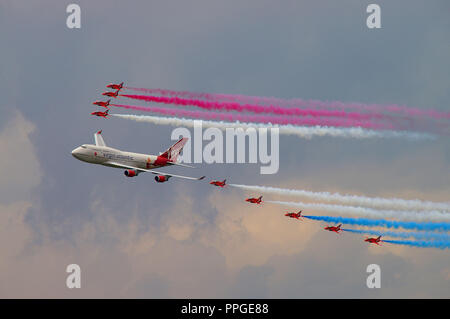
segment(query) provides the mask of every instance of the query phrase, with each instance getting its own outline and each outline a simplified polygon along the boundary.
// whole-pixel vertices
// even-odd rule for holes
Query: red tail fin
[[[177,159],[184,146],[188,140],[189,139],[185,137],[181,139],[173,145],[163,153],[159,156],[166,158],[171,161],[175,163]]]

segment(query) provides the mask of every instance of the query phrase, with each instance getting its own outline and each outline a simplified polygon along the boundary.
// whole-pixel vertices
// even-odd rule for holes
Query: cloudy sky
[[[294,222],[281,216],[286,209],[267,204],[257,208],[242,201],[249,194],[232,188],[216,189],[205,183],[175,180],[159,185],[149,176],[127,179],[120,170],[81,163],[70,155],[71,150],[83,143],[92,143],[94,132],[102,128],[106,144],[122,149],[154,154],[169,147],[172,128],[116,119],[106,120],[90,117],[93,102],[110,82],[124,81],[131,86],[222,93],[372,103],[394,103],[426,109],[449,110],[450,88],[450,2],[446,0],[376,1],[382,8],[382,29],[370,30],[365,25],[367,1],[354,0],[292,1],[201,1],[48,1],[0,0],[0,94],[0,297],[142,297],[151,298],[174,297],[251,297],[274,298],[401,297],[450,298],[450,255],[446,250],[386,246],[370,247],[357,235],[339,235],[322,231],[324,225],[315,221]],[[208,179],[225,178],[234,183],[265,185],[376,196],[446,201],[450,198],[450,141],[443,136],[435,141],[367,140],[320,138],[305,140],[290,136],[280,136],[280,169],[277,175],[259,175],[259,164],[202,164],[194,171],[207,175]],[[82,269],[82,288],[69,290],[65,285],[67,264],[77,263]],[[73,2],[81,6],[81,30],[66,28],[66,6]],[[366,265],[377,263],[382,270],[381,289],[366,288]],[[184,170],[176,169],[172,172],[190,174]]]

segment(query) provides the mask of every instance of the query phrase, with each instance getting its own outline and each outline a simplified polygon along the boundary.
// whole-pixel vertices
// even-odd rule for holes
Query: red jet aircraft
[[[262,201],[262,196],[258,197],[260,198],[247,198],[246,201],[251,203],[260,204]]]
[[[224,181],[211,181],[210,184],[216,186],[221,187],[223,188],[226,184],[226,179],[222,180]]]
[[[109,109],[104,112],[99,111],[93,112],[92,111],[91,115],[95,115],[95,116],[107,118],[109,110]]]
[[[116,92],[111,92],[109,91],[102,93],[102,95],[116,98],[118,96],[119,92],[119,90],[116,90]]]
[[[341,228],[342,224],[337,225],[339,226],[328,226],[324,228],[326,230],[338,233],[341,231],[342,231]]]
[[[364,241],[371,243],[376,244],[380,246],[382,246],[378,243],[381,242],[381,236],[376,237],[378,238],[366,238]]]
[[[285,216],[292,218],[294,218],[300,220],[300,218],[304,217],[302,215],[302,211],[297,212],[299,213],[286,213]]]
[[[121,84],[114,84],[112,83],[106,86],[108,88],[110,88],[114,90],[121,90],[123,87],[124,82],[119,83]]]
[[[108,108],[108,107],[110,104],[110,100],[111,102],[110,98],[109,100],[105,102],[103,101],[96,101],[91,104],[101,106],[107,108]]]

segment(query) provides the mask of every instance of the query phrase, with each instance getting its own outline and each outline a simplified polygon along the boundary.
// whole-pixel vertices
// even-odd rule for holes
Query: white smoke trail
[[[426,210],[445,211],[450,212],[450,203],[425,201],[415,199],[413,200],[409,200],[397,198],[391,198],[369,197],[353,195],[343,195],[338,193],[320,192],[315,192],[304,190],[288,189],[272,187],[234,184],[228,184],[230,186],[252,191],[264,193],[268,193],[280,195],[296,196],[318,201],[331,202],[335,202],[341,204],[353,206],[362,206],[383,209],[410,210]]]
[[[224,130],[227,128],[271,128],[279,128],[279,133],[287,135],[296,135],[302,138],[311,138],[314,136],[326,136],[363,139],[370,138],[403,138],[411,140],[427,140],[436,138],[433,134],[401,131],[389,131],[391,130],[377,131],[358,127],[350,128],[341,128],[317,126],[312,126],[276,125],[256,123],[249,123],[214,121],[201,120],[203,127],[212,127]],[[141,115],[119,114],[109,114],[117,117],[142,122],[147,122],[162,125],[183,126],[194,127],[194,123],[200,120],[182,118],[162,117]]]
[[[372,218],[394,218],[398,220],[434,221],[443,221],[441,220],[450,221],[450,214],[434,211],[421,212],[413,211],[383,210],[378,210],[370,208],[349,206],[329,204],[295,202],[273,201],[265,201],[266,203],[270,203],[293,207],[297,207],[305,209],[315,209],[323,211],[338,213],[344,215],[354,215]]]

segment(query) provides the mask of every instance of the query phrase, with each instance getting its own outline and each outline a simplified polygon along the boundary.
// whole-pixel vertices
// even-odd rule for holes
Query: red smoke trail
[[[193,99],[204,99],[212,101],[228,101],[240,103],[271,104],[275,104],[296,107],[304,107],[322,109],[353,109],[359,112],[373,112],[372,116],[384,116],[379,112],[388,112],[406,115],[412,117],[427,117],[437,119],[450,119],[450,112],[446,112],[408,107],[394,104],[390,105],[371,104],[367,104],[352,102],[346,103],[338,101],[327,101],[295,99],[284,99],[272,97],[264,97],[240,95],[222,94],[199,93],[184,91],[179,91],[159,89],[151,89],[127,87],[127,89],[153,94],[172,97],[177,97]]]
[[[160,89],[149,89],[141,88],[129,87],[125,87],[126,89],[135,90],[133,91],[143,92],[151,94],[156,94],[164,96],[174,97],[175,96],[183,98],[201,98],[209,100],[217,100],[217,94],[202,93],[198,93],[185,91],[179,91]]]
[[[288,108],[271,105],[270,106],[246,104],[241,104],[234,102],[218,102],[195,99],[187,99],[176,97],[153,96],[139,95],[134,95],[122,94],[121,96],[133,99],[166,104],[184,105],[182,106],[190,105],[195,106],[209,110],[220,110],[244,112],[246,111],[258,114],[263,113],[271,113],[279,115],[292,116],[292,115],[299,116],[324,117],[342,117],[351,120],[359,121],[374,118],[384,118],[385,116],[377,114],[363,114],[352,112],[348,112],[336,110],[322,110],[293,108]]]
[[[127,105],[111,104],[112,106],[135,110],[155,113],[179,117],[188,117],[207,120],[217,120],[234,122],[237,121],[241,122],[268,123],[286,125],[330,126],[331,127],[360,127],[372,129],[391,129],[391,127],[381,126],[380,125],[365,121],[358,121],[350,119],[339,119],[317,118],[282,116],[252,115],[245,115],[234,113],[220,113],[214,112],[194,111],[190,110],[160,107],[147,107]]]

